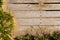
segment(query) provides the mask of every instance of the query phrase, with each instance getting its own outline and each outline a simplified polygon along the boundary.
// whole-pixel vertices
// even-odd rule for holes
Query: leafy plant
[[[13,39],[17,40],[39,40],[39,37],[31,35],[25,34],[27,35],[25,35],[21,37],[17,37]]]
[[[53,36],[54,40],[60,40],[60,33],[56,32],[55,32]]]
[[[11,32],[13,28],[13,16],[8,12],[4,12],[4,10],[2,8],[3,0],[0,0],[0,40],[11,40],[10,35],[11,37]]]
[[[0,0],[0,7],[2,7],[3,1],[4,0]]]

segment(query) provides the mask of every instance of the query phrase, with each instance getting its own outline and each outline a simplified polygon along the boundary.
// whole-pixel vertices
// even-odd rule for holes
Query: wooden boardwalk
[[[48,29],[52,27],[52,29],[56,30],[54,29],[59,30],[60,26],[60,0],[11,0],[8,2],[8,6],[13,12],[14,16],[16,19],[17,26],[19,31],[18,32],[21,30],[22,30],[26,31],[24,30],[31,28],[29,27],[33,27],[32,30],[34,27],[35,25],[35,28],[39,27],[37,28],[41,27],[45,27],[43,26],[47,27],[48,25]],[[53,28],[56,27],[55,29]]]

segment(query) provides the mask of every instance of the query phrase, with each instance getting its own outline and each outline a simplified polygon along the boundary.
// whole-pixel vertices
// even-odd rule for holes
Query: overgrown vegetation
[[[51,35],[49,34],[43,34],[43,36],[41,37],[36,36],[27,34],[21,37],[16,37],[15,40],[60,40],[60,33],[54,32],[55,33]]]
[[[3,1],[4,0],[0,0],[0,7],[2,7]]]
[[[13,28],[13,16],[10,16],[12,15],[8,12],[6,12],[2,9],[3,1],[4,0],[0,0],[0,40],[12,40],[11,36],[11,32]],[[60,33],[54,32],[52,35],[48,34],[43,34],[43,36],[41,37],[36,36],[27,34],[21,37],[17,37],[13,39],[16,40],[60,40]]]
[[[11,40],[11,32],[13,28],[13,17],[9,12],[5,12],[2,7],[3,1],[4,0],[0,0],[0,40]]]

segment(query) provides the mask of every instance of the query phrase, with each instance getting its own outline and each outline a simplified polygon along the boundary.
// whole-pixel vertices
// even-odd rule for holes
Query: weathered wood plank
[[[60,2],[60,0],[10,0],[9,3],[35,3],[40,1],[43,2]]]
[[[14,16],[17,18],[31,18],[36,17],[40,17],[41,14],[40,11],[12,11],[14,12]]]
[[[42,11],[41,13],[41,17],[58,17],[56,18],[60,17],[60,11]]]
[[[60,18],[50,18],[48,19],[44,18],[46,19],[42,18],[40,19],[18,19],[16,20],[19,25],[60,25]]]
[[[45,19],[47,18],[43,19],[42,17],[41,22],[40,26],[41,25],[60,25],[60,18],[53,18]]]
[[[13,10],[60,10],[60,4],[45,4],[44,6],[42,5],[37,5],[25,4],[9,4],[8,6]]]
[[[46,17],[55,17],[53,18],[57,17],[55,18],[60,18],[60,11],[12,11],[14,12],[14,16],[17,18],[39,18],[39,19],[43,17],[45,18]],[[57,15],[57,13],[58,13],[58,14]]]
[[[16,20],[19,25],[39,25],[40,23],[40,19],[16,19]],[[37,21],[37,22],[36,23],[36,21]]]
[[[10,0],[9,3],[31,3],[35,2],[35,0]]]
[[[32,27],[34,28],[32,29],[38,29],[36,30],[40,29],[41,31],[41,27],[43,31],[45,27],[46,28],[48,29],[52,30],[50,29],[56,30],[60,30],[60,26],[50,26],[52,25],[48,26],[24,26],[19,25],[18,30],[21,30],[19,31],[30,29],[31,31]]]

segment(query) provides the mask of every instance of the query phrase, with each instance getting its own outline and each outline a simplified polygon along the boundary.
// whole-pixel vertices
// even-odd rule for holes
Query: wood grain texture
[[[41,2],[60,2],[60,0],[10,0],[9,3],[35,3],[40,1]]]
[[[49,19],[45,18],[44,19],[42,18],[40,19],[18,19],[16,20],[19,25],[31,25],[29,26],[34,25],[60,25],[60,18],[47,18]]]
[[[40,18],[38,19],[43,18],[60,18],[60,11],[51,11],[53,12],[49,11],[12,11],[14,12],[14,16],[17,18],[27,18],[25,19],[33,18],[31,19],[36,18]]]
[[[33,5],[29,4],[9,4],[9,7],[13,10],[21,10],[19,11],[26,10],[34,10],[32,11],[37,10],[37,11],[40,10],[60,10],[60,4],[51,4],[39,5],[35,5],[31,4]]]

